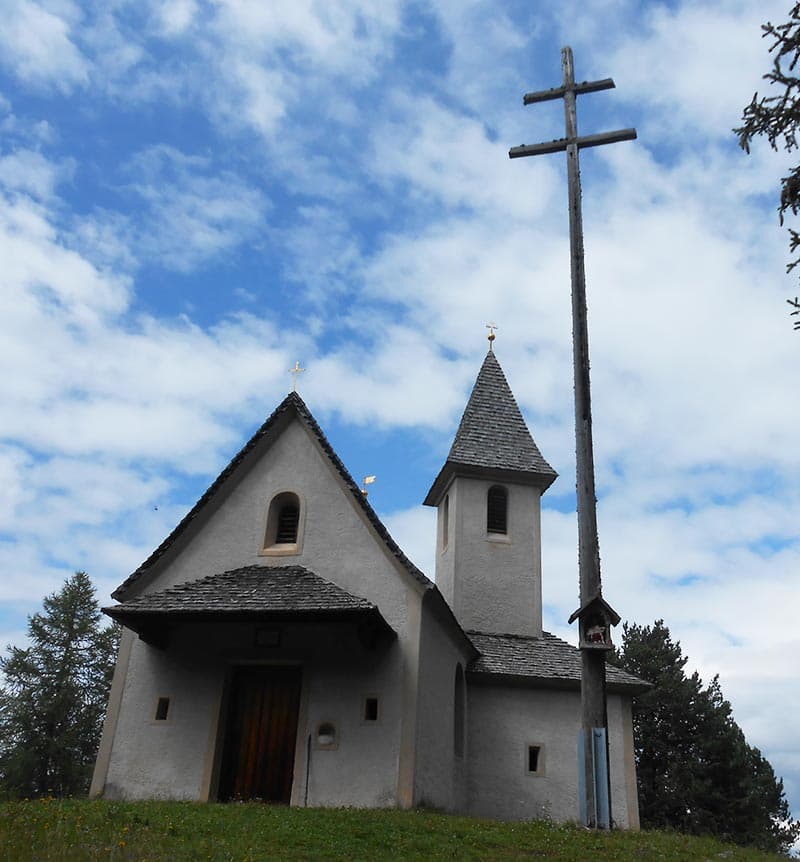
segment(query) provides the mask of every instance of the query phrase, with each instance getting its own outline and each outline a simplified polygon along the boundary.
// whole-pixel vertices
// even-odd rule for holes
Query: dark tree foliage
[[[788,22],[776,25],[768,22],[762,26],[763,36],[772,40],[769,50],[773,57],[772,69],[762,77],[780,91],[772,96],[760,96],[756,92],[743,113],[743,125],[735,129],[741,147],[749,153],[753,138],[765,136],[773,150],[784,149],[790,152],[798,149],[798,130],[800,126],[800,77],[795,73],[800,55],[800,2],[791,7]],[[780,223],[784,224],[786,213],[797,215],[800,208],[800,165],[795,165],[781,181],[781,194],[779,210]],[[800,248],[800,232],[789,227],[791,255]],[[787,264],[787,271],[793,270],[800,262],[799,256]],[[790,314],[796,315],[800,305],[800,300],[787,300],[796,310]],[[794,329],[800,329],[800,319],[794,323]]]
[[[622,644],[613,659],[620,667],[655,684],[652,690],[634,699],[633,716],[641,821],[644,828],[669,828],[692,834],[710,834],[732,842],[785,854],[800,834],[800,824],[792,821],[781,778],[777,779],[772,768],[757,748],[749,746],[733,718],[730,703],[724,699],[717,676],[705,688],[697,672],[688,677],[684,670],[687,661],[678,642],[673,642],[662,619],[650,626],[624,625]]]
[[[49,795],[66,796],[86,793],[99,741],[119,637],[119,626],[103,627],[93,585],[85,572],[77,572],[56,592],[44,599],[42,612],[33,614],[28,620],[29,648],[9,646],[5,657],[0,657],[0,670],[4,676],[0,690],[0,784],[6,794],[30,797]]]

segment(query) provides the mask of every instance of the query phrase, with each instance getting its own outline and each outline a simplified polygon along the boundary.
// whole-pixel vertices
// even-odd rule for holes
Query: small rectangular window
[[[166,721],[169,713],[170,700],[167,696],[158,698],[155,714],[155,721]]]
[[[378,719],[378,697],[366,697],[364,704],[364,714],[363,712],[364,721],[369,722],[376,722]]]
[[[542,775],[544,772],[544,755],[542,745],[529,745],[527,749],[527,772],[530,774]]]
[[[255,646],[260,647],[280,647],[281,643],[281,631],[278,629],[263,627],[256,627],[255,632]]]
[[[487,532],[495,534],[507,534],[508,530],[507,527],[508,497],[507,490],[501,486],[493,486],[488,490],[487,497]]]

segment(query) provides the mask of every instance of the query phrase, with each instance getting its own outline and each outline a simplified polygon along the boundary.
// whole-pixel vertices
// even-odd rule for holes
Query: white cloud
[[[159,265],[182,272],[187,272],[252,238],[261,224],[268,203],[263,194],[229,171],[211,173],[211,164],[207,158],[187,155],[167,146],[157,146],[137,154],[128,168],[133,179],[130,189],[143,199],[146,208],[137,225],[132,227],[136,251],[140,259],[157,260]]]
[[[553,204],[556,189],[556,172],[552,164],[540,159],[523,172],[520,166],[507,158],[508,143],[490,141],[484,124],[475,118],[444,106],[432,98],[408,93],[397,93],[385,113],[386,120],[373,134],[374,173],[381,181],[409,183],[411,195],[453,210],[464,206],[481,213],[482,220],[494,217],[506,222],[523,218],[534,219]],[[518,194],[522,177],[531,189],[530,194]]]
[[[763,4],[737,3],[722,3],[710,8],[708,4],[692,3],[676,12],[662,6],[653,8],[648,17],[646,39],[634,41],[629,37],[624,40],[612,62],[626,86],[631,85],[631,95],[648,93],[649,100],[662,107],[660,125],[662,129],[671,128],[673,135],[681,129],[687,134],[700,127],[707,133],[720,137],[727,136],[731,128],[738,124],[744,103],[757,88],[762,88],[761,77],[768,68],[767,43],[760,39],[760,26],[770,13]],[[679,120],[678,129],[672,121],[677,116]],[[783,7],[778,14],[786,15]]]
[[[390,533],[412,562],[432,581],[435,577],[435,551],[436,511],[428,507],[417,506],[412,509],[391,513],[382,518]]]
[[[56,3],[56,11],[51,11],[41,4],[27,0],[11,0],[2,4],[3,26],[0,30],[0,61],[9,66],[22,81],[36,86],[51,87],[67,92],[75,86],[85,84],[89,77],[90,65],[71,38],[72,31],[80,16],[76,6],[68,2]]]
[[[59,314],[63,314],[69,323],[82,327],[95,326],[105,315],[118,313],[126,307],[128,281],[123,277],[102,273],[79,255],[59,243],[57,230],[48,218],[46,210],[29,199],[21,197],[0,199],[0,247],[4,264],[2,279],[7,300],[15,299],[8,309],[12,322],[23,324],[44,309],[48,324]]]
[[[47,159],[38,152],[31,150],[18,150],[10,154],[0,157],[0,184],[11,190],[25,192],[39,199],[48,198],[53,194],[58,184],[72,175],[74,163],[70,161],[60,164],[55,164]]]
[[[194,0],[158,0],[151,4],[151,10],[159,24],[161,36],[172,37],[182,34],[190,27],[198,13],[198,6]]]

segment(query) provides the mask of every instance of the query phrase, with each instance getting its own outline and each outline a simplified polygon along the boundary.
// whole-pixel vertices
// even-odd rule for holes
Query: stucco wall
[[[328,461],[302,423],[294,419],[266,452],[235,485],[231,484],[227,495],[209,518],[200,518],[199,531],[190,528],[178,554],[167,553],[168,563],[146,587],[148,592],[246,565],[301,565],[350,592],[374,602],[393,629],[405,635],[407,619],[406,590],[416,584],[390,557]],[[269,501],[281,491],[294,491],[301,499],[302,548],[294,555],[266,556],[262,554]]]
[[[375,603],[398,637],[377,677],[360,670],[361,654],[354,667],[352,657],[336,648],[336,638],[324,649],[296,643],[294,658],[304,663],[301,723],[307,717],[299,732],[296,765],[305,781],[306,741],[318,721],[340,715],[343,730],[337,750],[312,750],[309,790],[310,804],[411,805],[413,790],[420,605],[424,589],[388,552],[303,423],[293,420],[239,481],[231,484],[156,566],[155,577],[143,579],[133,592],[149,592],[242,566],[300,564],[342,588]],[[242,658],[240,647],[226,641],[225,627],[207,631],[207,641],[186,632],[164,652],[134,641],[117,722],[107,724],[114,741],[103,745],[111,750],[105,782],[98,773],[95,789],[105,786],[105,794],[143,797],[206,798],[211,787],[217,727],[224,680],[231,663]],[[262,553],[269,502],[276,494],[289,489],[301,499],[301,545],[296,554],[271,556]],[[381,696],[381,717],[375,725],[361,724],[362,698],[371,693]],[[157,697],[174,696],[174,712],[168,723],[150,721]]]
[[[402,656],[397,641],[372,651],[363,647],[351,625],[308,625],[284,628],[281,648],[253,648],[253,626],[243,624],[222,626],[201,625],[185,627],[174,634],[171,650],[162,651],[138,641],[134,644],[104,791],[106,797],[214,799],[227,705],[223,697],[226,679],[235,666],[245,663],[299,664],[303,675],[291,803],[304,805],[308,773],[308,805],[390,806],[397,804],[397,776],[401,734],[401,697],[397,680],[401,673]],[[337,747],[331,751],[317,748],[316,731],[322,722],[333,722],[337,731]],[[363,703],[366,696],[379,697],[379,717],[377,722],[363,721]],[[170,697],[170,710],[167,722],[153,721],[157,698]],[[311,759],[307,772],[308,735],[312,736]]]
[[[468,685],[470,766],[468,784],[468,806],[470,814],[510,820],[548,818],[558,821],[578,820],[577,738],[580,726],[580,692],[477,684]],[[622,828],[639,825],[631,822],[628,795],[629,784],[625,761],[621,697],[608,695],[610,765],[612,786],[612,815],[616,825]],[[527,767],[528,745],[542,745],[543,768],[541,775],[529,774]]]
[[[419,679],[416,765],[414,804],[432,806],[449,811],[463,811],[466,806],[466,738],[462,757],[456,757],[454,750],[454,703],[456,667],[460,664],[463,670],[468,660],[467,650],[448,631],[435,613],[430,602],[426,601],[423,605],[420,650],[421,659]]]
[[[449,536],[446,548],[443,542],[443,497],[439,506],[436,575],[437,583],[463,628],[489,632],[542,636],[541,575],[541,509],[540,490],[532,486],[456,476],[445,496],[449,496]],[[488,534],[486,527],[486,500],[488,489],[495,484],[500,484],[508,490],[508,531],[506,535]]]

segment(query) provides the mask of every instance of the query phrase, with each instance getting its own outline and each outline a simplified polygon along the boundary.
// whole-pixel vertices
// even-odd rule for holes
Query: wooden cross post
[[[580,137],[577,130],[576,95],[615,87],[611,78],[590,82],[575,83],[572,49],[565,46],[562,50],[563,85],[559,87],[523,95],[523,105],[564,98],[567,137],[546,143],[510,148],[508,157],[516,158],[563,151],[567,153],[571,263],[575,416],[576,425],[577,499],[579,543],[579,575],[581,608],[601,594],[600,563],[597,524],[592,435],[588,339],[579,155],[582,148],[635,139],[636,130],[628,129]],[[605,651],[582,649],[582,735],[581,818],[584,825],[594,828],[610,828],[611,822],[605,679]]]

